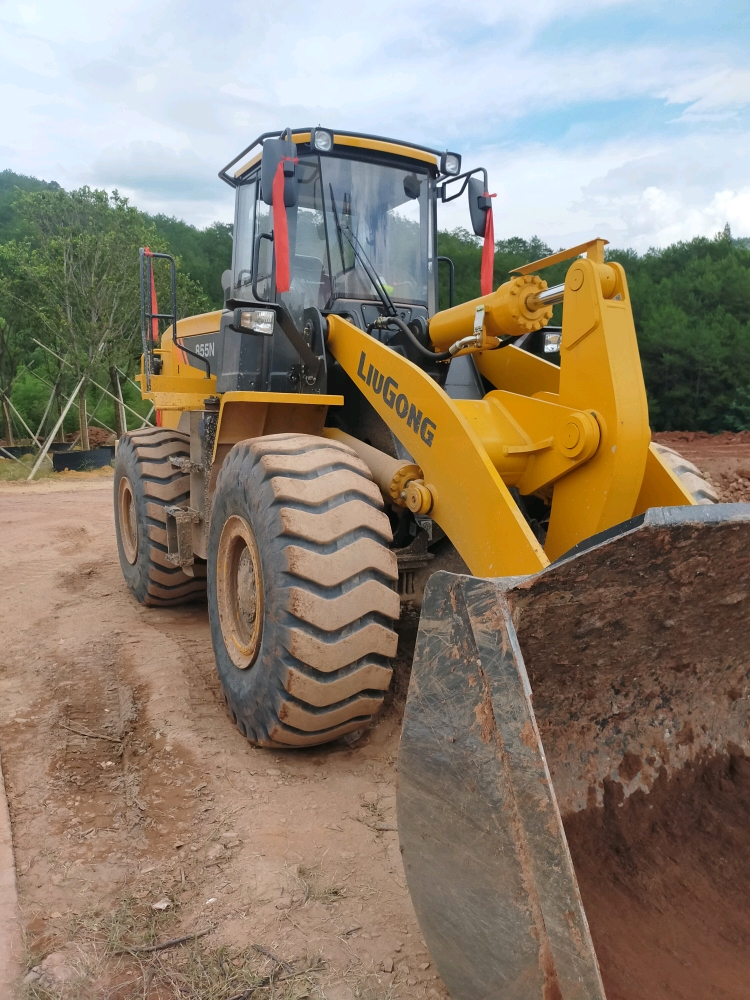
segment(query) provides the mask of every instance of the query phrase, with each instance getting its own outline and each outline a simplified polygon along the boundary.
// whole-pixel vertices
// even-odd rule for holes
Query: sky
[[[595,236],[638,251],[720,231],[728,221],[735,236],[750,236],[750,3],[746,0],[532,0],[526,4],[504,0],[287,0],[283,3],[216,0],[62,0],[18,3],[0,1],[0,168],[57,181],[68,189],[86,185],[118,190],[143,210],[177,216],[199,226],[232,219],[233,191],[217,179],[218,170],[263,131],[313,125],[379,134],[461,152],[465,166],[487,166],[494,199],[496,237],[537,235],[554,247],[570,246]],[[469,224],[464,200],[441,208],[440,229]]]

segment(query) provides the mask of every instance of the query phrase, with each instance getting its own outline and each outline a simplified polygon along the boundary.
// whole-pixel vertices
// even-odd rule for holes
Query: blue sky
[[[58,0],[0,4],[0,166],[58,181],[68,188],[85,184],[119,189],[143,209],[177,215],[199,225],[231,217],[231,191],[217,180],[217,170],[262,130],[312,124],[385,134],[461,151],[466,165],[487,165],[494,192],[497,236],[537,235],[557,247],[597,235],[640,250],[701,234],[710,235],[729,222],[735,235],[750,236],[750,4],[743,2],[636,2],[629,0],[540,0],[535,2],[414,0],[285,0],[285,4],[191,0]],[[442,227],[466,224],[465,206],[456,202],[439,218]]]

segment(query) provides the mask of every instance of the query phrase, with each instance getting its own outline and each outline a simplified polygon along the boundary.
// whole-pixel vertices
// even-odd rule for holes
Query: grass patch
[[[113,475],[113,466],[109,465],[99,468],[81,472],[73,471],[54,472],[51,455],[48,454],[43,461],[41,466],[32,482],[52,477],[63,480],[74,479],[86,479],[106,477]],[[3,458],[0,454],[0,482],[21,482],[26,480],[36,459],[36,455],[26,455],[17,460]]]
[[[160,940],[173,937],[172,930],[177,918],[177,913],[174,908],[163,911],[156,911],[149,905],[130,897],[121,899],[116,910],[110,913],[85,915],[77,919],[72,928],[72,938],[96,942],[105,957],[113,956],[126,949],[154,945]]]
[[[26,480],[36,459],[36,455],[25,455],[16,460],[4,457],[0,453],[0,481],[19,481]],[[54,474],[51,456],[47,455],[34,479],[46,478]]]
[[[21,994],[27,1000],[145,1000],[266,1000],[302,1000],[306,997],[322,997],[317,985],[318,975],[325,969],[321,961],[292,960],[281,965],[250,947],[241,950],[212,945],[209,938],[200,938],[161,951],[145,952],[138,949],[190,934],[190,929],[179,929],[179,905],[164,912],[154,911],[151,906],[131,898],[123,898],[114,912],[92,913],[77,918],[69,927],[69,941],[60,949],[66,956],[66,966],[76,974],[65,982],[56,982],[47,976],[25,986]]]

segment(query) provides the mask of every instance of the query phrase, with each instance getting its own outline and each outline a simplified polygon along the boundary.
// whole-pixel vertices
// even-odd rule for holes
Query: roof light
[[[454,176],[460,174],[461,164],[461,157],[458,153],[446,152],[441,155],[440,169],[443,174]]]
[[[333,146],[333,137],[332,133],[322,129],[317,128],[312,130],[311,139],[311,143],[312,147],[320,152],[330,152]]]
[[[233,327],[257,334],[270,335],[274,333],[275,313],[273,310],[254,310],[236,309]]]

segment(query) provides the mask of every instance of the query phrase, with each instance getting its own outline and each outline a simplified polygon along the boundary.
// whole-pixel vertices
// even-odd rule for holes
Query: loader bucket
[[[399,751],[398,825],[408,886],[428,948],[454,1000],[603,1000],[675,1000],[736,1000],[750,996],[750,630],[750,503],[658,509],[583,543],[533,578],[488,579],[436,572],[425,592]]]

